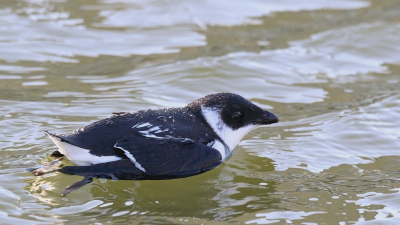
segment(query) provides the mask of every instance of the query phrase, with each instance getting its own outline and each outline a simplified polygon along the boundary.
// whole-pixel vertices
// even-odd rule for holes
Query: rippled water
[[[247,1],[186,1],[66,0],[57,1],[35,0],[18,1],[2,0],[0,7],[0,223],[9,224],[72,224],[228,224],[312,224],[396,224],[400,219],[400,46],[400,3],[395,0],[378,1],[332,0],[292,1],[255,0]],[[207,94],[224,91],[240,94],[279,116],[281,123],[257,129],[246,136],[228,161],[216,169],[201,175],[182,179],[159,181],[116,181],[99,179],[65,197],[60,196],[64,187],[82,178],[58,173],[35,177],[24,170],[49,162],[48,154],[57,148],[39,131],[46,130],[67,133],[90,122],[110,116],[113,112],[165,107],[179,107]]]

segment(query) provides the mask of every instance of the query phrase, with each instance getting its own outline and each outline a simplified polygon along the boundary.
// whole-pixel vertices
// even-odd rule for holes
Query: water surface
[[[180,1],[66,0],[60,1],[31,0],[27,1],[1,1],[0,9],[0,221],[5,224],[122,224],[126,223],[145,224],[361,224],[393,224],[400,220],[400,153],[400,4],[394,0],[381,1],[327,0],[303,1]],[[47,156],[57,148],[39,131],[48,130],[58,133],[68,133],[91,122],[110,116],[112,112],[168,107],[179,107],[207,94],[226,91],[240,94],[279,116],[281,123],[256,129],[246,136],[228,161],[216,169],[200,175],[183,179],[159,181],[117,181],[98,179],[65,197],[59,196],[65,187],[82,178],[56,173],[35,177],[23,169],[40,165],[52,160]]]

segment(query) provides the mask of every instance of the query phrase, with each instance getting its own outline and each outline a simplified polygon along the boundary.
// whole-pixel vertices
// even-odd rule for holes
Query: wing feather
[[[218,151],[199,142],[186,138],[176,138],[172,137],[156,138],[143,137],[142,135],[133,133],[125,136],[116,142],[115,147],[123,150],[134,157],[134,161],[131,159],[133,163],[138,163],[144,170],[147,175],[154,176],[160,176],[164,175],[171,176],[182,176],[201,173],[216,167],[221,164],[221,155]]]

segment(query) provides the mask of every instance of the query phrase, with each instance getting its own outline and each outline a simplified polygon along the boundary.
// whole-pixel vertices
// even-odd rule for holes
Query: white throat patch
[[[217,141],[212,147],[218,150],[221,154],[223,160],[229,156],[233,150],[239,143],[244,136],[252,130],[258,127],[260,125],[255,125],[251,124],[241,128],[234,130],[224,123],[220,115],[220,109],[216,108],[208,107],[202,107],[202,114],[207,122],[212,128],[217,135],[219,136],[229,149],[229,153],[227,155],[225,152],[225,148],[221,142]]]

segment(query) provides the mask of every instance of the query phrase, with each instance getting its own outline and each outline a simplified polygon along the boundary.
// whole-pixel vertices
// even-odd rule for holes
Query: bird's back
[[[102,156],[118,156],[125,157],[124,154],[114,147],[115,143],[121,138],[134,132],[139,133],[145,137],[163,137],[168,136],[178,138],[189,138],[202,143],[206,144],[218,138],[214,132],[199,117],[192,113],[188,107],[183,108],[174,108],[154,110],[141,111],[130,113],[118,113],[109,118],[98,121],[79,129],[75,130],[72,134],[66,135],[58,135],[62,140],[75,146],[89,150],[91,154]]]

